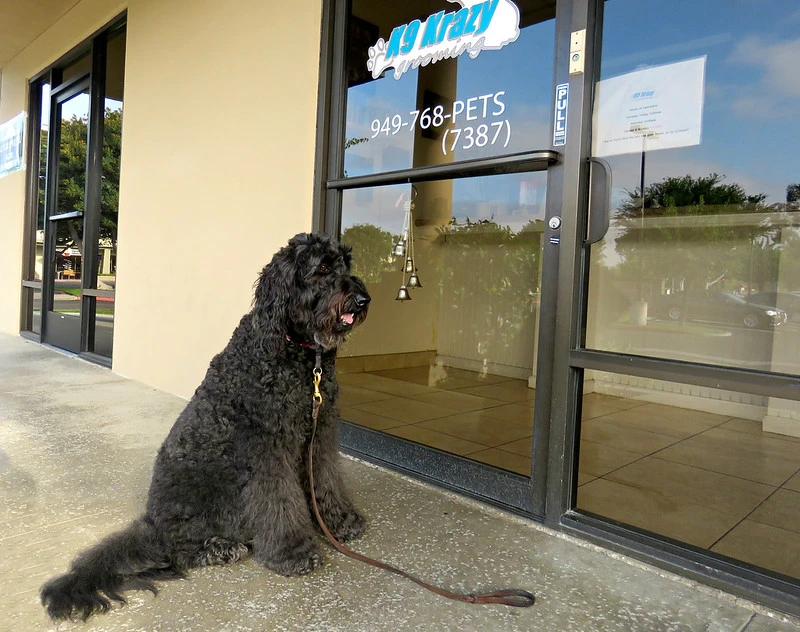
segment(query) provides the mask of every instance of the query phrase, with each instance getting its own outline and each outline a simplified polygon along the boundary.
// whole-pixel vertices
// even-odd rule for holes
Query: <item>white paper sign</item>
[[[701,143],[702,118],[706,56],[686,61],[643,69],[598,82],[594,120],[593,155],[598,157],[696,145]]]
[[[9,121],[0,125],[0,177],[23,168],[23,143],[25,123],[25,114],[21,113]]]

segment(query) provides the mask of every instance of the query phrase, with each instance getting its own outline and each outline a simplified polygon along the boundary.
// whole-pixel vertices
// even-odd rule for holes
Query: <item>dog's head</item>
[[[301,233],[292,238],[287,245],[277,252],[270,263],[265,266],[257,283],[254,300],[254,323],[265,347],[271,347],[275,354],[282,347],[287,336],[299,343],[313,343],[327,350],[340,346],[352,329],[366,319],[370,297],[362,280],[350,274],[351,247],[340,244],[328,235]]]

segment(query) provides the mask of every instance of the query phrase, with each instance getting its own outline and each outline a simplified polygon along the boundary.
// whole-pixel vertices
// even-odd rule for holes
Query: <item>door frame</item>
[[[548,461],[551,454],[549,420],[551,408],[555,330],[559,310],[556,293],[559,283],[559,267],[563,254],[558,242],[577,229],[571,215],[577,215],[577,205],[570,213],[565,210],[577,195],[583,169],[573,157],[578,136],[574,133],[565,146],[548,146],[519,154],[347,178],[343,178],[344,134],[347,95],[345,46],[350,5],[347,0],[326,0],[323,4],[314,188],[313,229],[339,236],[343,191],[363,187],[526,171],[547,171],[546,226],[553,217],[562,217],[563,227],[546,227],[543,235],[541,292],[533,434],[532,471],[529,478],[347,422],[342,423],[341,444],[345,452],[544,522],[548,488]],[[555,26],[555,51],[552,88],[549,101],[555,103],[555,88],[567,74],[570,34],[573,29],[572,0],[559,0],[556,7]],[[579,101],[589,97],[570,82],[570,113],[589,109]],[[563,198],[564,186],[574,189],[572,201]],[[551,114],[549,123],[552,130],[555,115]]]
[[[81,277],[81,310],[76,343],[68,350],[96,363],[111,367],[111,358],[93,353],[96,319],[97,297],[106,297],[114,293],[97,289],[102,171],[104,117],[105,107],[107,47],[108,38],[125,26],[125,15],[115,20],[88,41],[75,49],[49,69],[31,80],[31,99],[38,93],[33,87],[48,82],[52,87],[50,93],[50,112],[45,183],[44,244],[41,288],[42,292],[40,342],[60,347],[53,321],[53,300],[55,285],[53,265],[56,242],[55,222],[67,218],[67,214],[58,215],[56,210],[61,126],[58,111],[61,104],[83,91],[89,91],[89,111],[84,193],[83,259]],[[91,71],[62,82],[63,67],[88,52],[91,60]],[[29,221],[35,221],[38,198],[38,187],[33,179],[38,177],[38,169],[31,169],[28,191]],[[37,121],[29,121],[30,156],[36,153],[36,164],[38,168],[38,143],[40,139]],[[23,287],[33,289],[34,283],[23,280]],[[28,255],[28,265],[32,267],[32,256]],[[37,110],[43,104],[37,102]]]
[[[87,127],[87,157],[85,171],[84,200],[84,211],[75,211],[58,214],[57,209],[59,177],[61,130],[61,106],[78,95],[90,91],[90,74],[84,74],[61,84],[50,92],[50,108],[45,195],[45,237],[43,257],[42,329],[42,342],[77,353],[83,349],[82,338],[85,307],[82,298],[77,324],[71,316],[64,325],[56,320],[58,314],[53,311],[54,305],[55,283],[54,264],[56,257],[57,222],[79,217],[83,220],[83,261],[81,271],[81,287],[85,276],[85,264],[91,255],[87,251],[86,229],[89,217],[87,193],[89,140]]]
[[[591,161],[593,91],[600,74],[604,0],[557,0],[554,75],[552,86],[568,85],[567,136],[563,145],[544,148],[554,153],[544,168],[548,173],[546,219],[561,218],[560,232],[547,228],[543,254],[541,309],[539,326],[532,478],[522,477],[349,423],[343,423],[342,442],[343,451],[544,522],[548,526],[729,592],[793,614],[800,614],[800,589],[795,582],[783,581],[758,569],[593,515],[575,510],[583,378],[585,369],[607,370],[788,398],[800,400],[800,378],[588,350],[584,348],[588,288],[589,238],[597,233],[589,224],[590,207],[596,203],[590,182],[594,177]],[[326,0],[323,5],[313,229],[339,235],[343,189],[394,182],[389,174],[342,180],[346,83],[344,77],[344,46],[349,5],[347,0]],[[582,71],[570,73],[571,33],[585,30]],[[412,179],[418,169],[402,175]]]
[[[573,134],[564,148],[563,160],[553,171],[563,170],[562,202],[564,223],[558,267],[556,321],[553,325],[552,388],[549,426],[547,492],[544,521],[547,526],[731,593],[800,616],[800,586],[797,581],[784,580],[741,562],[576,509],[581,410],[584,370],[593,369],[790,399],[800,400],[800,378],[786,375],[772,375],[748,370],[591,350],[585,347],[590,250],[587,239],[590,214],[590,174],[594,85],[600,78],[604,0],[563,0],[557,5],[564,10],[562,28],[569,21],[572,32],[586,28],[585,71],[582,75],[563,75],[555,83],[569,82],[569,131]],[[556,67],[562,69],[570,51],[558,49]]]

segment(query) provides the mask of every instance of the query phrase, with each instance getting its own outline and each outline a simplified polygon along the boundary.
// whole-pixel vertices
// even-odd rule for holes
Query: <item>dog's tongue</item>
[[[349,325],[352,325],[354,321],[354,317],[352,313],[347,313],[342,315],[341,320],[345,323]]]

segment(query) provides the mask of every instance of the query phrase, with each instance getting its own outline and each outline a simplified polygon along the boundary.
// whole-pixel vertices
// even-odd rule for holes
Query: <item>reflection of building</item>
[[[785,561],[800,557],[798,421],[800,417],[800,329],[793,321],[767,329],[716,321],[703,314],[662,318],[651,308],[640,325],[631,319],[630,305],[705,287],[723,274],[729,287],[775,293],[778,310],[800,286],[800,246],[795,198],[783,201],[798,177],[796,95],[775,80],[764,60],[797,37],[780,29],[797,10],[791,0],[777,1],[750,13],[719,3],[713,30],[700,3],[622,0],[606,3],[601,25],[585,0],[540,1],[496,2],[515,15],[518,37],[500,47],[410,68],[398,81],[391,68],[374,80],[366,68],[370,47],[398,27],[452,12],[447,29],[457,24],[455,3],[436,0],[407,3],[357,0],[298,1],[285,12],[266,2],[204,3],[202,13],[186,1],[132,0],[126,4],[57,0],[48,18],[17,2],[10,22],[0,24],[0,121],[28,112],[26,169],[0,178],[0,219],[7,239],[0,251],[0,330],[64,348],[158,389],[189,396],[251,300],[252,283],[264,263],[292,234],[314,228],[334,233],[363,223],[396,237],[402,231],[402,202],[416,186],[415,231],[421,287],[408,302],[394,302],[402,276],[386,250],[376,254],[371,316],[341,355],[348,449],[579,535],[614,543],[640,558],[791,611],[800,592],[800,571]],[[606,237],[588,246],[586,223],[603,225],[604,207],[589,185],[593,106],[614,106],[593,90],[598,81],[707,56],[701,145],[649,151],[643,188],[642,151],[610,156],[612,214]],[[662,215],[622,218],[618,209],[631,194],[671,178],[697,181],[716,170],[748,197],[664,203]],[[85,241],[59,262],[51,238],[67,221]],[[567,86],[565,144],[553,144],[556,86]],[[51,177],[72,198],[59,219]],[[203,77],[202,101],[177,78],[199,75]],[[771,116],[751,116],[754,94],[767,100]],[[585,59],[586,66],[569,72],[569,46]],[[64,133],[57,153],[46,150],[59,125]],[[88,121],[89,131],[66,126],[72,116]],[[585,25],[585,49],[569,36]],[[340,21],[351,11],[353,29]]]

